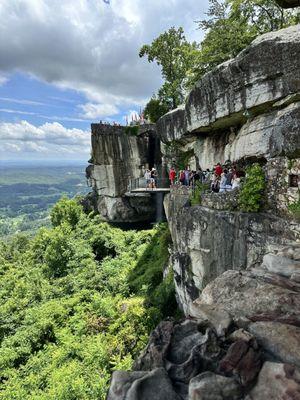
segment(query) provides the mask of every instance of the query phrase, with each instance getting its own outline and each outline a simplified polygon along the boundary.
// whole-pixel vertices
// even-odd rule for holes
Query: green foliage
[[[164,103],[159,99],[157,99],[154,95],[147,104],[144,110],[144,114],[147,119],[152,123],[156,123],[160,117],[161,117],[169,111],[169,109],[168,105]]]
[[[51,218],[52,226],[56,227],[60,225],[64,222],[69,224],[73,228],[75,227],[79,220],[82,212],[82,208],[75,199],[71,200],[64,196],[52,209],[50,214]]]
[[[190,201],[192,206],[199,205],[201,205],[202,199],[202,194],[206,191],[210,189],[210,184],[208,183],[202,183],[198,182],[195,184],[195,188],[193,192],[190,196]]]
[[[147,56],[148,62],[155,62],[160,66],[164,83],[158,93],[158,98],[163,104],[167,104],[169,109],[174,109],[184,101],[184,82],[187,76],[188,72],[194,64],[194,52],[197,48],[196,42],[190,43],[185,38],[183,29],[180,26],[177,30],[174,26],[168,30],[160,35],[149,45],[144,45],[140,50],[139,55],[140,57]]]
[[[246,169],[246,178],[240,190],[238,199],[239,207],[241,211],[248,212],[258,212],[262,208],[265,193],[266,183],[265,178],[265,174],[263,168],[259,164],[255,163]]]
[[[134,359],[146,344],[149,333],[162,315],[173,314],[175,301],[172,276],[162,283],[162,269],[167,261],[168,234],[165,227],[158,226],[148,231],[123,231],[100,221],[99,217],[87,216],[78,210],[78,203],[63,198],[55,208],[55,226],[51,229],[42,229],[32,240],[22,234],[0,244],[0,399],[11,400],[96,400],[105,398],[111,373],[115,369],[130,369]],[[136,282],[134,270],[138,274]]]
[[[288,209],[290,212],[294,217],[297,221],[300,221],[300,191],[298,191],[298,200],[288,205]]]
[[[139,126],[137,125],[133,125],[135,126],[129,126],[125,127],[125,133],[128,135],[133,136],[137,136],[139,131]]]
[[[206,20],[198,21],[198,27],[206,32],[204,39],[201,43],[200,51],[195,54],[196,60],[193,71],[188,78],[188,83],[189,87],[193,86],[195,82],[201,78],[204,74],[223,62],[235,56],[252,42],[254,38],[261,34],[271,31],[277,30],[299,22],[299,12],[295,11],[285,10],[278,6],[274,0],[210,0],[210,7],[208,11]]]
[[[175,299],[175,291],[171,272],[167,279],[163,282],[163,269],[167,267],[169,262],[169,253],[168,248],[171,242],[170,233],[167,224],[161,224],[157,226],[156,233],[150,239],[149,245],[146,248],[135,267],[131,272],[129,276],[129,288],[135,293],[143,294],[146,298],[147,304],[154,306],[160,310],[161,314],[158,318],[167,316],[173,314],[177,311],[177,307]]]

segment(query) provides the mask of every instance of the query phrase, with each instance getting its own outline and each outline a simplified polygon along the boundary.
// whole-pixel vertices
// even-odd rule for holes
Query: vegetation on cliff
[[[31,400],[59,400],[104,399],[111,373],[115,369],[130,369],[134,358],[146,344],[149,333],[164,316],[174,314],[176,307],[172,280],[168,279],[162,284],[163,269],[168,259],[169,232],[164,224],[147,231],[123,231],[100,221],[99,216],[88,216],[83,213],[80,206],[73,200],[62,199],[52,210],[51,217],[53,228],[42,228],[33,239],[20,235],[14,236],[9,242],[0,242],[0,399]]]
[[[188,42],[181,27],[177,28],[173,27],[160,35],[149,45],[144,45],[140,51],[140,56],[147,56],[149,62],[155,62],[160,66],[164,82],[158,93],[155,105],[152,98],[145,109],[152,109],[154,105],[158,110],[162,110],[166,107],[170,110],[175,108],[183,102],[186,94],[204,74],[210,71],[221,63],[234,57],[245,48],[259,35],[299,23],[300,19],[300,13],[296,10],[283,10],[274,0],[209,0],[210,5],[205,19],[197,21],[198,28],[205,32],[204,38],[200,43]]]

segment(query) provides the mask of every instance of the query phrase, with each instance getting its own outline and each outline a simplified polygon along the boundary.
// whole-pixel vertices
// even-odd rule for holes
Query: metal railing
[[[128,190],[131,191],[138,189],[147,189],[151,190],[153,188],[151,183],[149,184],[144,177],[140,177],[138,178],[134,178],[129,180]],[[157,178],[159,179],[155,179],[155,183],[154,187],[157,189],[168,188],[170,187],[170,183],[169,179],[165,178]]]

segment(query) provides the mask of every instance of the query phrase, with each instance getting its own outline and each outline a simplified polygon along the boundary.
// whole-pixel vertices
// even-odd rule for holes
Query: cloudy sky
[[[202,36],[201,31],[197,30],[194,21],[202,18],[208,6],[208,0],[109,0],[8,0],[0,0],[0,159],[42,159],[46,158],[87,159],[90,148],[90,123],[102,120],[124,122],[124,117],[141,108],[161,84],[159,68],[138,57],[139,48],[145,43],[149,43],[162,32],[172,26],[183,26],[188,39],[200,41]]]

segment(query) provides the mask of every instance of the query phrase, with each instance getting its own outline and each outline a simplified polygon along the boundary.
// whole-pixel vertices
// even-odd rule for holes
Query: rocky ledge
[[[190,316],[185,320],[178,322],[171,320],[161,322],[151,335],[148,345],[135,364],[133,372],[114,372],[107,400],[151,400],[236,400],[240,399],[251,400],[294,400],[299,399],[300,389],[300,278],[300,247],[288,247],[275,255],[266,257],[260,267],[242,271],[228,270],[206,287],[199,298],[194,302]]]

